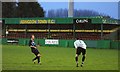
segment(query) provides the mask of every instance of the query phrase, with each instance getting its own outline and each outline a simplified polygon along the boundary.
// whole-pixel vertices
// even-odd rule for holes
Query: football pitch
[[[10,45],[3,45],[2,48],[2,69],[5,70],[118,70],[118,50],[112,49],[99,49],[87,48],[87,52],[86,59],[84,65],[84,67],[76,67],[75,58],[75,48],[67,48],[61,47],[43,46],[39,46],[38,48],[42,56],[41,59],[42,64],[41,65],[35,64],[33,64],[32,59],[35,57],[34,54],[31,53],[31,48],[30,50],[29,46]],[[79,64],[81,64],[81,59],[82,55],[80,55],[79,58]]]

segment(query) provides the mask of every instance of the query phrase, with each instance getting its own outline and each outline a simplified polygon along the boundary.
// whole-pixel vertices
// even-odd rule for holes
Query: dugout
[[[98,40],[115,40],[113,41],[119,40],[119,36],[118,31],[120,28],[120,24],[118,24],[118,21],[114,19],[105,18],[100,16],[96,17],[89,17],[71,18],[3,18],[2,21],[3,21],[2,26],[2,37],[6,39],[22,39],[24,40],[30,38],[30,35],[33,34],[35,35],[37,39],[54,39],[65,40],[65,44],[67,44],[63,46],[71,46],[69,40],[74,40],[76,36],[84,40],[86,40],[89,44],[91,43],[87,40]],[[25,44],[27,42],[25,41],[23,42],[20,43],[23,44],[21,43]],[[95,47],[98,45],[94,46]],[[61,43],[60,45],[62,45]]]

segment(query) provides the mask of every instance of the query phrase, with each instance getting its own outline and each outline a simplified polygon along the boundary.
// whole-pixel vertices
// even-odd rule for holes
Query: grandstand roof
[[[5,20],[5,24],[68,24],[79,23],[83,23],[98,24],[118,24],[118,20],[117,19],[105,18],[101,16],[97,16],[95,17],[83,17],[69,18],[4,18],[0,19],[1,20]],[[79,21],[76,21],[77,20]]]

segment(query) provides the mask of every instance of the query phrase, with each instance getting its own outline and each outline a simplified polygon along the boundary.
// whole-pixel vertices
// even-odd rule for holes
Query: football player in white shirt
[[[75,58],[76,62],[76,66],[78,67],[78,57],[82,52],[83,57],[82,58],[82,60],[81,66],[82,68],[85,60],[86,54],[86,47],[87,47],[83,40],[79,40],[79,38],[77,38],[77,39],[74,43],[74,45],[76,49],[76,54]]]

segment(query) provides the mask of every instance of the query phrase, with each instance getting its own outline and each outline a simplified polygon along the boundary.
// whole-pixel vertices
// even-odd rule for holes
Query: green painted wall
[[[113,49],[117,49],[115,48],[120,49],[120,40],[119,42],[117,41],[111,41],[111,45],[110,43],[111,46],[109,46]]]
[[[110,40],[98,40],[97,43],[97,48],[110,48]]]
[[[87,47],[93,48],[97,48],[97,41],[99,40],[84,40],[84,41],[87,45]]]
[[[109,49],[120,49],[120,41],[116,41],[106,40],[84,40],[87,45],[87,47],[92,48],[96,48]],[[59,45],[45,45],[45,39],[35,39],[36,44],[40,45],[41,46],[54,46],[65,47],[69,48],[74,47],[74,40],[64,40],[60,39],[59,41]],[[22,38],[20,39],[19,40],[18,45],[28,45],[29,43],[29,39],[26,39]],[[7,44],[7,39],[5,38],[2,39],[2,44]],[[1,40],[1,39],[0,38],[0,40]]]

